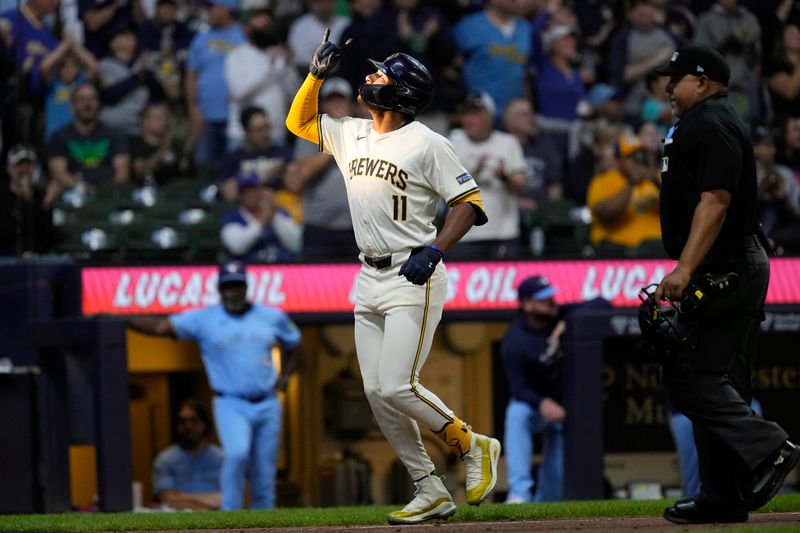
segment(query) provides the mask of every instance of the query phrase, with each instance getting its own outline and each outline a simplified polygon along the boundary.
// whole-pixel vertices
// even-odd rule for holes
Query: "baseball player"
[[[465,462],[467,502],[477,506],[489,496],[496,483],[500,443],[495,439],[475,433],[435,395],[419,384],[419,375],[429,353],[436,327],[441,317],[448,282],[442,257],[474,225],[484,224],[487,219],[475,181],[458,160],[450,142],[413,119],[432,101],[433,78],[422,64],[407,54],[392,54],[384,62],[369,60],[376,69],[359,88],[359,99],[365,103],[373,120],[348,117],[336,119],[318,112],[318,95],[324,79],[336,68],[343,49],[328,41],[328,30],[311,62],[310,72],[294,99],[285,124],[292,133],[319,145],[319,150],[332,154],[343,174],[362,268],[357,279],[355,314],[355,341],[366,395],[381,429],[418,487],[413,500],[401,510],[388,514],[389,523],[404,524],[452,516],[456,508],[423,445],[417,422],[431,429]],[[438,237],[433,222],[439,197],[445,199],[452,208]]]
[[[284,388],[298,360],[300,332],[288,316],[278,309],[250,303],[246,300],[247,280],[244,265],[238,261],[230,261],[220,268],[218,282],[221,304],[172,315],[168,318],[131,317],[127,327],[146,334],[194,340],[198,343],[210,386],[214,392],[214,417],[218,436],[224,451],[220,477],[221,510],[234,510],[243,508],[245,479],[248,473],[250,484],[250,507],[254,509],[270,509],[275,507],[276,466],[281,424],[281,404],[275,392]],[[288,359],[280,376],[273,367],[271,352],[276,342],[284,348]]]

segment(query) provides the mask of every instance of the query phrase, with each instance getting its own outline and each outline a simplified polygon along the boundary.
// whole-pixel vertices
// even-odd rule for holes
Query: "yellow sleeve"
[[[474,188],[456,197],[448,202],[448,206],[452,207],[458,204],[465,203],[469,203],[475,209],[477,217],[476,221],[474,225],[479,226],[488,222],[488,217],[478,188]]]
[[[321,115],[318,114],[318,102],[319,92],[324,80],[318,79],[309,73],[295,96],[287,116],[285,123],[288,130],[299,137],[314,143],[320,144],[321,135],[320,126]]]

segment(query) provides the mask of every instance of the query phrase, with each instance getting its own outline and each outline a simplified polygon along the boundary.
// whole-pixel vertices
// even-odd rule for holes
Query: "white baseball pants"
[[[357,353],[366,395],[380,428],[415,481],[433,472],[434,466],[424,447],[417,422],[435,431],[439,431],[454,418],[454,413],[434,394],[419,384],[419,374],[428,356],[435,330],[441,318],[447,287],[446,270],[443,263],[439,263],[430,280],[423,286],[414,285],[398,274],[401,264],[379,270],[364,264],[357,279],[357,290],[355,310],[355,337]]]

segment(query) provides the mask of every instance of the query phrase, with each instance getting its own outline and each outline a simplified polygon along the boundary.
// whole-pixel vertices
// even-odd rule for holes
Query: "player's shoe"
[[[479,505],[488,498],[495,486],[497,479],[497,465],[501,450],[500,442],[496,439],[473,432],[470,450],[463,458],[466,469],[466,495],[467,503],[471,505]]]
[[[436,519],[447,519],[457,511],[450,494],[443,484],[442,479],[433,473],[416,483],[415,497],[401,510],[392,512],[387,517],[389,524],[413,524]]]

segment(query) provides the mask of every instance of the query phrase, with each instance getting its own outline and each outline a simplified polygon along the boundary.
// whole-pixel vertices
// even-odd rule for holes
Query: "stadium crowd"
[[[99,253],[130,262],[164,257],[169,250],[188,260],[238,258],[253,262],[321,261],[356,257],[342,175],[330,157],[288,134],[283,121],[324,29],[330,26],[332,42],[354,39],[335,77],[326,81],[321,94],[321,109],[335,117],[364,112],[353,97],[370,68],[364,57],[382,58],[399,50],[416,56],[429,68],[436,82],[435,100],[419,120],[449,138],[481,189],[491,222],[470,232],[453,256],[513,259],[534,256],[661,256],[657,193],[661,142],[673,121],[664,79],[652,74],[682,43],[708,44],[721,52],[731,66],[730,99],[752,130],[758,172],[761,219],[769,236],[787,254],[800,250],[800,5],[792,0],[572,0],[436,0],[0,0],[0,90],[4,171],[0,189],[0,255],[65,252],[84,257]]]

